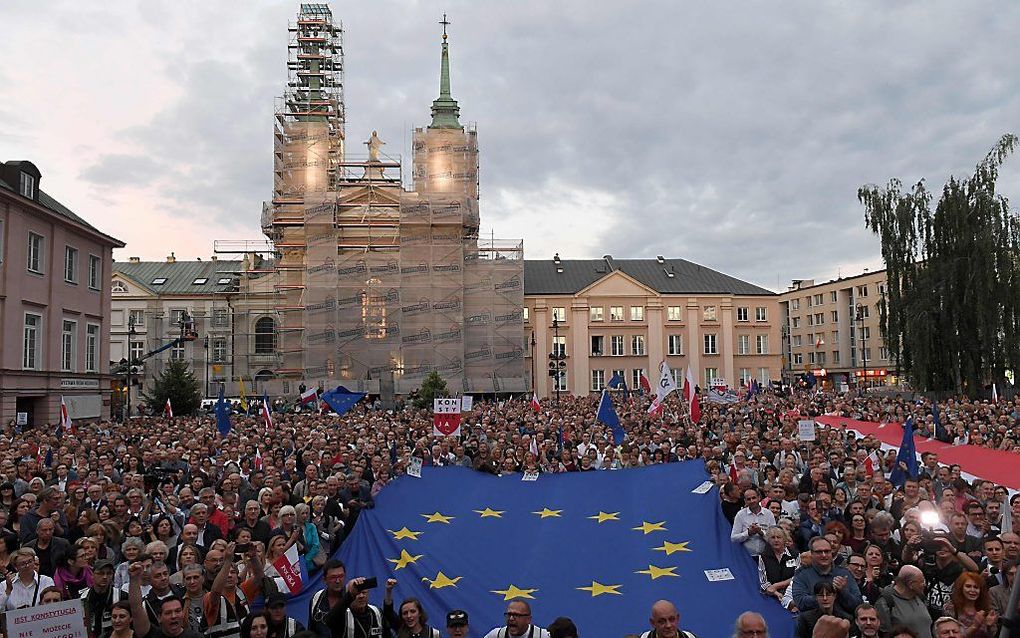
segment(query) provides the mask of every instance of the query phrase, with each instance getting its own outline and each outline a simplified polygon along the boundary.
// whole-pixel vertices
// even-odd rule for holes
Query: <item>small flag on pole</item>
[[[318,401],[318,397],[317,388],[312,388],[300,394],[300,401],[301,405],[313,404],[317,406]]]
[[[229,414],[229,409],[225,400],[223,386],[221,385],[219,390],[219,394],[215,409],[217,421],[217,429],[222,437],[226,437],[229,433],[231,429],[231,424]]]
[[[603,389],[597,413],[597,420],[611,427],[613,434],[615,444],[620,445],[624,440],[626,435],[613,406],[608,390]]]
[[[896,458],[895,465],[889,478],[890,483],[897,487],[902,487],[907,477],[914,478],[918,476],[919,470],[914,439],[914,426],[912,417],[908,417],[903,426],[903,438]]]
[[[170,398],[168,396],[166,403],[164,407],[164,416],[168,418],[173,418],[173,412]]]
[[[537,396],[537,392],[533,392],[533,396],[531,400],[531,405],[535,413],[541,412],[541,405]]]
[[[60,418],[61,430],[66,433],[74,433],[74,424],[69,414],[68,409],[63,396],[61,396],[60,411]]]
[[[268,433],[272,431],[273,427],[273,422],[271,412],[268,401],[268,397],[265,391],[262,401],[262,415],[264,420],[266,432]]]

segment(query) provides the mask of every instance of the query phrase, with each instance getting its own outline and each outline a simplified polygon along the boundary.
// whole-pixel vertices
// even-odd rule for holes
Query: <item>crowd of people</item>
[[[892,423],[913,415],[921,436],[934,435],[932,405],[902,396],[764,391],[728,405],[703,404],[700,422],[691,424],[680,403],[670,400],[659,414],[648,415],[648,398],[635,394],[616,397],[616,408],[628,438],[615,446],[611,430],[595,420],[597,397],[563,397],[534,409],[529,400],[477,401],[457,439],[432,436],[432,414],[405,405],[389,411],[367,401],[342,416],[312,413],[275,414],[271,430],[260,416],[234,416],[230,433],[223,438],[210,417],[137,417],[122,423],[79,424],[73,433],[56,427],[4,428],[0,467],[0,568],[7,585],[0,588],[0,609],[9,610],[75,598],[83,599],[89,636],[344,637],[440,635],[427,618],[445,615],[447,636],[467,636],[468,610],[425,610],[417,599],[392,605],[392,582],[386,582],[386,603],[380,610],[369,604],[364,582],[331,557],[381,490],[419,458],[424,466],[464,466],[488,473],[610,471],[698,458],[719,487],[722,510],[733,524],[732,536],[759,564],[761,591],[796,615],[797,637],[849,630],[859,636],[992,636],[1003,623],[1020,552],[1020,497],[1010,498],[1006,487],[962,478],[959,467],[941,465],[936,455],[925,455],[919,475],[894,486],[895,452],[881,453],[879,442],[839,428],[820,428],[815,442],[798,440],[797,419],[825,414]],[[939,405],[940,419],[953,443],[1015,449],[1019,404],[950,400]],[[309,571],[322,570],[325,588],[311,597],[307,628],[287,616],[283,581],[273,564],[293,546]],[[535,624],[525,600],[508,602],[505,625],[488,635],[568,638],[578,634],[569,618]],[[653,602],[643,637],[669,638],[684,634],[676,607],[668,601]],[[734,635],[761,638],[768,631],[761,616],[752,613],[720,621],[734,627]]]

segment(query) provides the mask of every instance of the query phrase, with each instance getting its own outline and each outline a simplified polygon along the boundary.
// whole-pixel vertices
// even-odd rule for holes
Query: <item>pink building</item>
[[[4,424],[18,420],[35,427],[58,424],[62,396],[73,419],[109,418],[110,405],[109,352],[112,250],[125,244],[97,229],[40,189],[41,175],[37,167],[29,161],[0,162],[0,348],[0,419]]]

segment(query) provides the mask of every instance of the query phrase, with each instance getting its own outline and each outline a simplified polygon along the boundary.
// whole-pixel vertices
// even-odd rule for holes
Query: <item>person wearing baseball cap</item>
[[[101,636],[106,634],[112,627],[112,610],[113,604],[127,598],[123,591],[112,586],[116,563],[112,559],[104,558],[96,561],[93,570],[93,586],[83,589],[80,594],[85,614],[85,623],[91,635]]]
[[[278,592],[272,592],[267,596],[265,606],[268,617],[268,624],[269,634],[283,638],[291,638],[300,631],[304,631],[304,627],[300,622],[293,618],[287,616],[286,608],[287,598],[285,594]]]
[[[447,633],[450,638],[465,638],[468,634],[468,614],[462,610],[452,610],[447,614],[446,619]]]

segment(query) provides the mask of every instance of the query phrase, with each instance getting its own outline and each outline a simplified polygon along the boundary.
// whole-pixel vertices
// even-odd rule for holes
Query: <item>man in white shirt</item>
[[[22,548],[12,554],[11,561],[17,571],[16,575],[12,573],[7,576],[5,586],[0,587],[0,610],[6,611],[34,606],[38,604],[42,591],[49,587],[54,586],[54,582],[50,577],[36,573],[36,557],[34,551],[28,548]]]
[[[484,638],[549,638],[548,631],[532,624],[531,608],[527,602],[520,600],[513,600],[507,606],[507,610],[504,615],[507,623],[505,627],[496,627],[486,634]]]
[[[764,534],[769,528],[776,525],[775,517],[770,510],[761,507],[760,495],[757,489],[752,486],[743,491],[745,507],[736,514],[731,534],[731,541],[743,544],[745,548],[753,556],[757,556],[764,552],[767,547]]]

